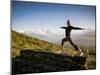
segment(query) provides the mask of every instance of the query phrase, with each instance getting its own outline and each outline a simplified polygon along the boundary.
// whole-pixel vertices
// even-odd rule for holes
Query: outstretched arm
[[[68,27],[59,27],[65,29]]]
[[[74,27],[72,27],[72,29],[79,30],[84,30],[84,28]]]

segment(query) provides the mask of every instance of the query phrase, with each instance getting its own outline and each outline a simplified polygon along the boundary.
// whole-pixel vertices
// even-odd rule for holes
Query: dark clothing
[[[64,29],[65,29],[65,33],[66,37],[70,36],[71,32],[72,29],[77,30],[81,30],[82,28],[70,26],[66,27],[60,27]]]
[[[72,28],[74,30],[82,30],[82,28],[70,26],[66,27],[60,27],[64,29],[65,29],[65,33],[66,37],[62,39],[62,44],[61,42],[63,48],[64,42],[70,41],[68,42],[73,46],[76,51],[79,50],[78,46],[77,45],[72,42],[74,41],[72,41],[70,36]]]
[[[63,47],[64,43],[65,42],[69,41],[69,43],[73,46],[76,51],[79,50],[78,46],[72,42],[74,41],[71,40],[71,37],[67,37],[63,39],[62,38],[62,43],[61,43]]]

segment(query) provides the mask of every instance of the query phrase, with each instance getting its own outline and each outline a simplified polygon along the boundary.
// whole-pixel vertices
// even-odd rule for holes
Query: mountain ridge
[[[73,31],[71,36],[73,41],[76,42],[78,42],[76,43],[80,46],[85,46],[81,48],[92,49],[96,50],[95,49],[95,43],[94,43],[96,38],[95,37],[96,33],[95,35],[95,30],[85,30],[87,31],[82,31],[82,33],[80,32],[81,33],[77,32],[79,33],[76,32],[76,34],[73,34]],[[40,39],[45,40],[52,43],[60,45],[61,43],[62,38],[64,38],[64,34],[60,34],[59,32],[60,35],[57,35],[58,33],[53,33],[55,34],[48,32],[50,33],[45,34],[45,35],[38,32],[39,33],[35,33],[34,31],[26,31],[22,32],[22,33],[32,37],[35,37]],[[69,48],[73,48],[69,45],[65,46],[67,47],[68,46]],[[44,31],[44,33],[45,33],[45,32]],[[75,32],[74,31],[74,33],[75,33]]]
[[[31,37],[29,36],[21,33],[15,32],[17,31],[12,31],[12,58],[16,58],[16,57],[20,56],[21,49],[22,51],[23,49],[27,51],[28,50],[30,50],[36,52],[43,52],[41,53],[45,52],[57,54],[60,54],[70,56],[74,55],[76,52],[74,49],[70,48],[64,48],[62,51],[62,47],[58,45],[50,43],[50,42],[38,39],[39,38]],[[93,53],[90,53],[94,55],[89,56],[86,61],[87,61],[88,68],[91,69],[95,68],[96,67],[95,64],[96,63],[95,56],[96,53],[94,51],[90,51]],[[78,57],[80,57],[79,54]]]

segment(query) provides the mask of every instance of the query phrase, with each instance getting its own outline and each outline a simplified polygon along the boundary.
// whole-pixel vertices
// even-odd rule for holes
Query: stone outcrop
[[[57,54],[48,52],[35,52],[31,50],[21,50],[20,52],[20,56],[16,56],[18,57],[12,59],[12,73],[15,74],[19,74],[34,73],[39,73],[48,72],[52,72],[67,71],[81,70],[85,70],[85,69],[84,65],[86,61],[86,57],[82,57],[76,56],[73,57],[61,54]]]

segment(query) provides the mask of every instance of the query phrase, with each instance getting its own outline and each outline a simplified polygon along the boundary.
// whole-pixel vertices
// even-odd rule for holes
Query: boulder
[[[85,70],[85,66],[84,65],[86,61],[86,57],[74,56],[74,57],[61,54],[57,54],[48,52],[35,52],[31,50],[21,50],[20,52],[20,56],[18,56],[12,59],[12,74],[21,74],[34,73],[38,73],[49,72],[53,72],[66,71],[70,71],[81,70]]]

